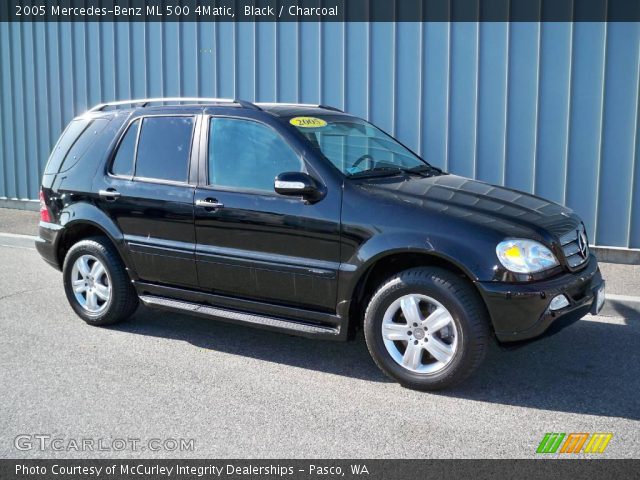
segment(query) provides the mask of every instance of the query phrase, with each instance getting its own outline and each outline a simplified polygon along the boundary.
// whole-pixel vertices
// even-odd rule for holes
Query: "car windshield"
[[[364,176],[394,174],[409,171],[415,171],[425,168],[431,168],[428,164],[394,139],[376,127],[362,120],[351,117],[294,117],[288,121],[345,175],[359,177]]]

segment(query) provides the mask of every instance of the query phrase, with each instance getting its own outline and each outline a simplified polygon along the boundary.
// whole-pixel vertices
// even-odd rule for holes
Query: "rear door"
[[[139,278],[144,281],[179,286],[197,286],[193,200],[195,187],[189,180],[190,163],[198,115],[150,115],[137,118],[131,122],[122,137],[100,186],[99,205],[116,223],[123,233]]]
[[[301,198],[280,196],[274,190],[274,180],[277,174],[289,171],[304,171],[315,176],[301,154],[276,128],[253,118],[216,116],[203,119],[202,154],[200,181],[195,197],[195,214],[197,246],[196,255],[200,287],[208,292],[321,311],[335,311],[339,254],[339,227],[341,188],[329,188],[326,197],[312,205]]]

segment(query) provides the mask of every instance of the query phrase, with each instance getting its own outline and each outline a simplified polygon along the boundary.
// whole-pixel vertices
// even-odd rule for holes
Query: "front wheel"
[[[435,390],[450,387],[468,377],[480,364],[484,358],[489,336],[487,316],[481,300],[468,282],[448,271],[437,268],[416,268],[402,272],[387,280],[373,295],[365,314],[364,329],[367,346],[374,360],[384,373],[407,387],[420,390]]]
[[[128,275],[116,250],[106,238],[100,237],[92,237],[81,241],[72,246],[65,258],[63,269],[64,288],[68,301],[76,313],[87,323],[93,325],[107,325],[119,322],[132,315],[138,304],[137,296],[132,286]]]

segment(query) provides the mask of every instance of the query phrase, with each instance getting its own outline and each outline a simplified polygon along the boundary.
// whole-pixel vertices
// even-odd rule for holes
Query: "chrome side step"
[[[140,299],[144,305],[153,308],[159,308],[217,318],[234,323],[242,324],[308,337],[319,337],[336,340],[340,339],[340,328],[318,325],[287,319],[226,309],[217,307],[151,295],[140,295]]]

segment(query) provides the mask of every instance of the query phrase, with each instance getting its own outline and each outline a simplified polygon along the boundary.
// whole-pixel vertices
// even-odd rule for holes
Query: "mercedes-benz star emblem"
[[[584,231],[579,231],[578,234],[578,244],[579,252],[583,259],[587,257],[588,250],[588,247],[586,235]]]

